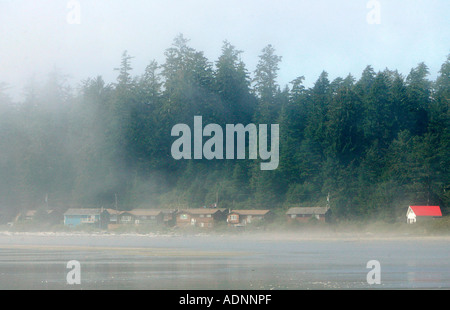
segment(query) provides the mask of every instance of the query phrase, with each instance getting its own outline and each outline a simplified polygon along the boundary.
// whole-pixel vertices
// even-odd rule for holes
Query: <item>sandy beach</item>
[[[320,289],[450,289],[450,258],[449,236],[400,236],[377,234],[333,234],[305,233],[301,234],[264,232],[232,234],[133,234],[45,232],[38,233],[12,232],[0,232],[0,289],[198,289],[207,290],[224,289],[228,290],[243,289],[263,290]],[[74,260],[80,263],[82,283],[78,286],[68,285],[66,281],[68,271],[66,263]],[[370,285],[366,278],[369,271],[367,263],[375,260],[381,264],[381,284]]]

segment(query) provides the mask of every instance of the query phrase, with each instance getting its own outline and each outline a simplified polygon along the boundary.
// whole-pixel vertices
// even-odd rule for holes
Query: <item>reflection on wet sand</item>
[[[169,236],[129,235],[125,236],[97,235],[48,235],[15,234],[0,236],[0,289],[206,289],[250,289],[254,290],[327,289],[361,289],[450,288],[450,251],[447,237],[413,238],[328,238],[323,237],[309,238],[277,235]],[[369,260],[378,260],[381,265],[381,284],[369,285],[365,279],[368,272],[366,265]],[[66,281],[67,263],[73,260],[80,262],[81,285],[68,285]]]

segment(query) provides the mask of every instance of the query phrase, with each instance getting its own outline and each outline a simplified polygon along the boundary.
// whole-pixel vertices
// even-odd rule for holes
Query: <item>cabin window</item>
[[[180,214],[179,218],[183,220],[184,220],[188,219],[188,215],[186,214]]]
[[[82,220],[82,223],[94,223],[95,221],[95,215],[87,215],[89,216],[85,216]]]
[[[291,218],[296,218],[296,215],[295,214],[291,214]]]
[[[231,216],[230,214],[230,220],[234,221],[238,220],[238,216],[236,214],[232,214]]]
[[[209,215],[206,215],[206,217],[211,218],[211,214],[207,214]]]
[[[122,222],[131,222],[132,218],[131,216],[122,216]]]

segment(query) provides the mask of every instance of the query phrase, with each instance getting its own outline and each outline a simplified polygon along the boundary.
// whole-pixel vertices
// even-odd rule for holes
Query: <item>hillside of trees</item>
[[[165,51],[165,63],[150,62],[142,75],[133,75],[133,57],[126,52],[118,56],[117,81],[108,85],[100,75],[81,81],[76,88],[70,87],[65,76],[55,71],[44,81],[32,81],[24,88],[25,98],[20,102],[13,102],[7,95],[6,84],[0,86],[0,210],[5,214],[15,214],[22,210],[45,208],[65,210],[70,207],[112,207],[117,202],[119,209],[150,208],[200,207],[218,202],[220,208],[265,208],[283,210],[290,206],[326,206],[327,195],[335,218],[360,219],[371,217],[389,221],[404,217],[408,205],[439,205],[445,213],[450,205],[450,55],[444,62],[436,79],[430,80],[427,65],[421,62],[405,76],[390,68],[376,73],[369,64],[357,79],[351,75],[330,80],[326,71],[322,72],[311,88],[303,86],[304,77],[300,76],[284,87],[276,83],[281,58],[271,44],[263,48],[255,72],[249,72],[240,57],[242,52],[225,40],[219,59],[212,61],[207,59],[203,52],[193,49],[186,38],[179,34]],[[184,123],[192,126],[195,114],[203,117],[203,124],[216,123],[224,128],[226,124],[280,124],[280,154],[278,170],[261,171],[258,160],[174,160],[171,155],[171,145],[176,138],[170,135],[174,124]]]

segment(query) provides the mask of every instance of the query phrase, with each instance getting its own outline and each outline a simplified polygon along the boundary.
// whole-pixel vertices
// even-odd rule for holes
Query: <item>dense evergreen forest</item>
[[[133,75],[133,57],[126,52],[118,56],[117,81],[108,85],[101,76],[89,78],[70,88],[64,75],[55,71],[44,81],[32,81],[24,88],[25,96],[22,102],[12,102],[3,83],[0,89],[0,207],[4,214],[14,214],[25,209],[47,208],[65,210],[70,207],[112,207],[117,202],[119,208],[125,210],[133,208],[199,207],[217,202],[221,208],[265,208],[283,210],[290,206],[326,206],[328,194],[334,217],[340,219],[362,219],[370,217],[389,221],[403,218],[408,206],[414,204],[440,205],[445,213],[450,207],[450,56],[444,62],[436,79],[431,82],[426,64],[420,63],[405,76],[390,68],[376,73],[369,64],[358,79],[351,75],[330,80],[324,70],[311,88],[303,86],[304,77],[300,76],[284,87],[276,83],[281,58],[271,44],[263,48],[255,71],[250,73],[241,59],[242,52],[225,40],[218,60],[211,61],[189,45],[189,40],[179,34],[165,51],[165,62],[161,64],[151,60],[142,75]],[[258,160],[176,160],[171,156],[172,126],[184,122],[192,127],[194,115],[202,115],[204,124],[280,124],[280,154],[278,170],[261,171]]]

